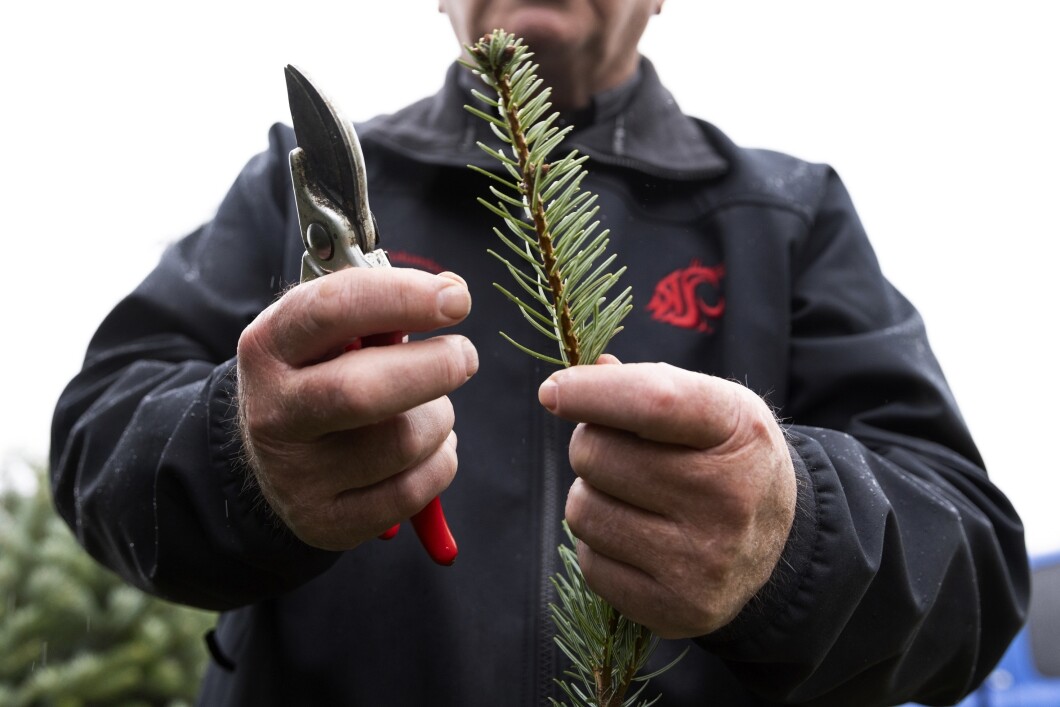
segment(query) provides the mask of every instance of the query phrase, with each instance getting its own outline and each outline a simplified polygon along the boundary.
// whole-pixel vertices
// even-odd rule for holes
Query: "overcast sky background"
[[[840,0],[743,0],[739,3],[669,0],[641,44],[684,109],[716,124],[743,145],[769,147],[835,166],[847,184],[889,277],[915,302],[994,478],[1024,516],[1032,552],[1060,549],[1060,456],[1055,451],[1055,402],[1059,397],[1056,345],[1060,182],[1059,25],[1053,3],[1044,1],[906,0],[867,4]],[[25,484],[26,462],[46,459],[51,410],[66,381],[78,371],[89,337],[106,312],[148,272],[167,244],[209,219],[234,176],[250,156],[264,148],[270,124],[289,120],[282,69],[289,62],[307,69],[354,121],[391,111],[436,90],[458,47],[432,0],[260,2],[187,0],[180,3],[42,1],[5,4],[0,11],[0,51],[4,80],[0,126],[5,144],[0,172],[0,208],[8,251],[0,284],[0,467],[10,483]]]

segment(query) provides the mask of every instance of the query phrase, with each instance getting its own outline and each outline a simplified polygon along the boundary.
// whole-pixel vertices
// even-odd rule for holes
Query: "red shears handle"
[[[457,544],[449,528],[441,506],[440,497],[435,497],[427,506],[412,516],[411,521],[414,530],[422,545],[432,560],[441,565],[448,566],[453,564],[458,553]],[[404,335],[398,332],[361,337],[350,344],[345,349],[354,350],[371,347],[401,344]],[[396,536],[400,528],[400,524],[396,524],[379,536],[380,539],[388,540]]]

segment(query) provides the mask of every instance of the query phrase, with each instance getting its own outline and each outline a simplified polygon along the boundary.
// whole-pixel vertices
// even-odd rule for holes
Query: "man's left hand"
[[[709,634],[731,621],[769,578],[780,557],[792,523],[796,496],[795,474],[784,435],[767,404],[740,384],[662,364],[622,364],[605,355],[597,365],[572,367],[553,374],[540,388],[540,402],[557,416],[580,423],[570,442],[570,461],[578,478],[569,490],[565,518],[578,539],[578,559],[588,585],[630,619],[643,624],[665,639]]]

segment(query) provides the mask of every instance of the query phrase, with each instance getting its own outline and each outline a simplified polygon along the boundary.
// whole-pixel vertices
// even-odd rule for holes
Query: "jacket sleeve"
[[[298,237],[290,228],[290,190],[286,152],[292,147],[288,129],[277,126],[270,135],[270,149],[252,160],[241,173],[211,222],[167,249],[153,273],[112,311],[93,337],[81,372],[60,396],[53,422],[50,467],[56,506],[83,546],[97,559],[136,586],[167,599],[211,609],[226,609],[266,597],[307,580],[330,566],[336,555],[307,547],[269,516],[265,505],[247,487],[234,408],[236,343],[243,328],[280,293],[286,239]]]
[[[1024,620],[1029,582],[1021,522],[1004,496],[991,484],[928,342],[919,313],[884,279],[846,191],[830,172],[804,242],[795,250],[792,301],[789,392],[780,416],[786,424],[799,483],[796,521],[774,578],[731,625],[703,640],[751,690],[784,704],[872,706],[915,700],[930,704],[951,704],[976,687],[989,673]]]

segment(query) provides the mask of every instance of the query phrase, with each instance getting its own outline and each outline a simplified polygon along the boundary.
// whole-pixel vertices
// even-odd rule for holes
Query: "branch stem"
[[[524,352],[552,364],[564,366],[594,363],[621,328],[620,322],[632,309],[630,287],[609,301],[608,293],[625,269],[609,272],[615,256],[606,256],[608,229],[596,234],[596,196],[581,189],[585,158],[576,151],[549,161],[551,155],[571,128],[553,127],[559,113],[548,114],[550,89],[542,87],[523,41],[498,29],[466,48],[473,61],[462,63],[481,77],[497,97],[475,93],[490,110],[468,107],[472,114],[486,121],[501,145],[477,143],[504,168],[500,175],[474,166],[494,182],[488,186],[493,198],[478,201],[504,222],[507,232],[495,227],[494,232],[517,257],[489,252],[506,266],[518,286],[509,290],[495,283],[495,287],[518,307],[526,323],[551,343],[553,355],[536,352],[501,332],[501,336]],[[671,666],[639,679],[637,675],[657,644],[650,631],[625,617],[587,586],[577,559],[574,536],[564,522],[568,543],[558,548],[565,571],[550,578],[559,602],[548,604],[556,631],[555,642],[572,663],[564,674],[578,681],[555,680],[574,707],[645,707],[658,701],[640,699],[648,680]]]
[[[491,77],[497,89],[512,138],[522,180],[518,187],[525,200],[533,222],[542,256],[542,260],[559,325],[559,334],[568,366],[580,364],[580,347],[571,312],[564,295],[564,282],[558,267],[550,229],[543,204],[538,196],[537,183],[538,166],[531,163],[530,150],[526,142],[525,133],[519,119],[519,106],[514,100],[508,73],[496,66]]]

